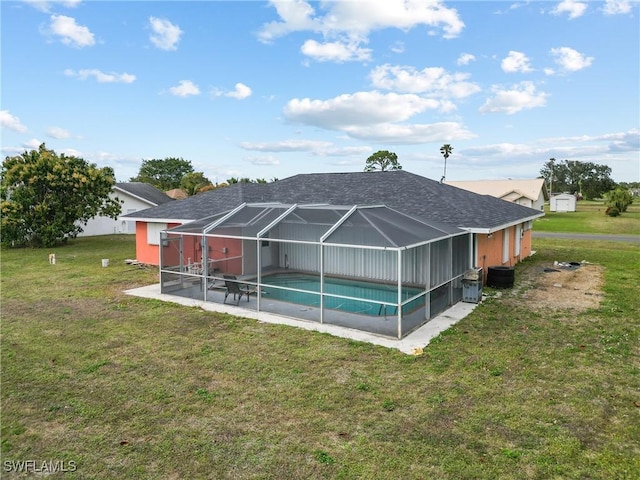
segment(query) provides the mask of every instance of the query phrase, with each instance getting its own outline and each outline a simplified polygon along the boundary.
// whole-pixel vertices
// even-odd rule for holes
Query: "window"
[[[509,241],[509,237],[510,233],[508,228],[507,228],[503,230],[503,250],[502,263],[507,263],[509,262],[510,254],[509,247],[510,249]]]
[[[147,223],[147,243],[150,245],[159,245],[160,241],[160,232],[167,228],[167,223]]]

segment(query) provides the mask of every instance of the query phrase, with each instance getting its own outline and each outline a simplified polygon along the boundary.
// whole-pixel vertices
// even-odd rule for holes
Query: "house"
[[[563,193],[556,195],[552,196],[550,200],[550,211],[555,212],[576,212],[576,196],[572,194]]]
[[[446,184],[467,190],[482,195],[490,195],[511,202],[541,211],[544,211],[544,202],[550,199],[543,178],[536,179],[509,180],[456,181],[447,181]]]
[[[385,172],[369,172],[301,174],[266,184],[240,183],[202,193],[181,201],[168,203],[123,216],[128,220],[136,222],[136,254],[138,262],[159,265],[159,247],[161,231],[223,212],[230,211],[243,203],[278,202],[290,204],[383,205],[423,221],[435,221],[470,232],[474,235],[474,265],[485,268],[491,265],[514,265],[531,254],[531,235],[532,221],[544,214],[539,210],[499,200],[491,196],[478,194],[402,170]]]
[[[121,213],[125,215],[160,205],[174,200],[163,192],[150,184],[139,182],[122,182],[115,184],[111,194],[111,198],[117,198],[121,204]],[[104,216],[98,216],[89,220],[86,225],[82,225],[83,231],[77,236],[91,236],[115,234],[135,234],[135,222],[122,218],[114,219]]]
[[[267,184],[240,183],[126,215],[127,220],[136,221],[136,253],[138,262],[159,265],[161,293],[226,304],[230,293],[245,308],[353,328],[400,339],[463,298],[463,277],[472,271],[486,275],[489,267],[512,266],[531,254],[531,231],[533,219],[543,216],[543,212],[485,195],[480,195],[404,171],[302,174]]]

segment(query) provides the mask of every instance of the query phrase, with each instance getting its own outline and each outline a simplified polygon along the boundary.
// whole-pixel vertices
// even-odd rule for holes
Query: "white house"
[[[457,181],[447,181],[446,184],[482,195],[489,195],[495,197],[540,211],[544,211],[544,206],[545,200],[548,200],[548,194],[543,178],[536,179],[504,180]]]
[[[174,200],[163,192],[152,185],[140,182],[123,182],[121,183],[116,183],[110,196],[119,200],[121,205],[121,215],[129,214],[165,203],[169,202]],[[122,218],[114,219],[104,216],[98,216],[89,220],[87,224],[82,226],[83,230],[78,236],[91,236],[115,234],[135,234],[135,222]]]
[[[552,196],[550,200],[550,211],[555,212],[576,212],[576,195],[564,193]]]

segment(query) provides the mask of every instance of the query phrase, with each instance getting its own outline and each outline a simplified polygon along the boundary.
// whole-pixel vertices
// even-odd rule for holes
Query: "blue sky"
[[[547,159],[586,161],[610,166],[614,181],[640,181],[640,9],[637,1],[615,0],[600,2],[570,0],[529,2],[359,0],[318,2],[302,1],[13,1],[1,1],[2,53],[0,120],[3,156],[19,154],[44,142],[48,148],[114,169],[119,182],[137,175],[143,159],[182,157],[215,183],[231,177],[283,178],[300,173],[362,171],[369,155],[380,150],[394,151],[404,169],[439,181],[445,163],[438,149],[447,142],[454,150],[447,162],[447,180],[536,178]]]

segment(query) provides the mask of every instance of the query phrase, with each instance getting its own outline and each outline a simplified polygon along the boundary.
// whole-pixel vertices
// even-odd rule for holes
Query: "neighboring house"
[[[245,203],[278,202],[289,204],[373,205],[383,205],[423,222],[437,222],[472,233],[473,243],[470,264],[483,268],[485,278],[489,266],[501,265],[510,266],[531,255],[531,232],[533,220],[544,215],[541,210],[503,201],[492,196],[478,194],[401,170],[385,172],[372,172],[301,174],[266,184],[240,183],[198,194],[184,200],[168,203],[123,216],[123,220],[136,221],[136,260],[142,263],[158,265],[160,236],[161,231],[220,213],[230,211]]]
[[[538,179],[510,180],[455,181],[447,181],[446,184],[467,190],[482,195],[490,195],[497,198],[541,211],[544,211],[544,202],[550,199],[543,178]]]
[[[180,200],[187,198],[189,196],[181,189],[177,188],[165,192],[166,194],[167,195],[173,199]]]
[[[150,184],[139,182],[123,182],[114,184],[112,192],[110,196],[119,200],[121,205],[121,216],[143,210],[173,201],[173,199],[168,196],[163,192]],[[87,224],[82,226],[83,230],[78,236],[93,236],[115,234],[135,234],[135,222],[122,218],[114,219],[104,216],[99,216],[89,220]]]
[[[576,196],[572,194],[565,193],[552,196],[550,200],[550,211],[555,212],[576,212]]]

